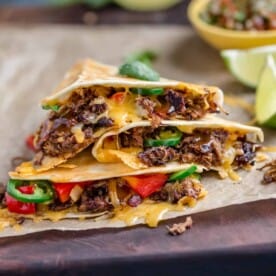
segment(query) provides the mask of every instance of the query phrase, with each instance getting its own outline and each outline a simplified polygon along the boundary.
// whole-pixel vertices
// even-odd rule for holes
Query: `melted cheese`
[[[115,206],[114,215],[112,219],[113,221],[120,220],[129,226],[135,224],[140,219],[144,219],[144,222],[150,227],[156,227],[165,214],[170,211],[183,211],[186,205],[190,207],[194,207],[198,201],[192,197],[186,196],[179,200],[177,204],[173,204],[166,202],[162,202],[158,203],[147,199],[141,204],[136,207],[124,206],[120,206],[120,201],[117,194],[116,181],[110,183],[110,193],[109,193],[113,206]],[[24,218],[31,219],[36,223],[40,222],[44,220],[49,220],[53,222],[56,222],[63,219],[68,218],[68,214],[76,214],[76,218],[83,220],[87,217],[96,217],[108,219],[110,217],[101,216],[106,214],[106,212],[95,214],[85,214],[79,213],[76,206],[60,211],[54,211],[48,210],[48,206],[43,204],[37,204],[37,213],[34,215],[24,215]],[[18,231],[22,228],[21,227],[16,220],[23,215],[11,213],[6,209],[0,209],[0,231],[9,226]],[[207,195],[207,191],[199,184],[195,184],[202,189],[198,199],[200,199]]]
[[[20,216],[15,216],[11,215],[11,213],[6,209],[0,209],[0,230],[2,230],[7,227],[11,226],[12,227],[19,224],[16,219],[16,218]]]
[[[78,211],[76,206],[74,206],[65,210],[59,211],[49,211],[47,205],[39,204],[37,206],[37,213],[34,215],[22,215],[14,213],[9,212],[6,208],[0,210],[0,231],[8,227],[12,227],[16,231],[20,231],[23,227],[18,223],[21,217],[32,220],[34,223],[38,223],[44,220],[49,220],[53,222],[56,222],[60,220],[68,218],[72,218],[72,214],[74,214],[74,218],[79,219],[92,218],[94,219],[101,216],[106,215],[106,212],[95,214],[85,213],[83,214]]]
[[[125,148],[121,150],[105,149],[98,151],[97,156],[97,160],[102,163],[107,163],[114,162],[112,163],[122,162],[126,164],[130,167],[136,169],[142,168],[146,168],[147,166],[140,161],[137,156],[137,155],[141,150],[140,148],[136,148],[133,147],[129,148]]]
[[[276,152],[276,146],[264,146],[266,147],[262,147],[261,150],[261,151],[266,152]]]
[[[36,171],[35,170],[33,167],[32,162],[24,162],[18,167],[17,167],[15,171],[19,174],[28,175],[34,175]]]
[[[231,145],[230,147],[231,143],[230,140],[228,145],[226,145],[227,149],[225,152],[223,163],[222,167],[226,174],[223,174],[225,173],[221,171],[220,174],[223,179],[226,175],[227,176],[234,181],[240,181],[241,179],[241,177],[235,172],[234,171],[232,167],[232,164],[236,156],[236,151]]]
[[[241,108],[248,112],[248,113],[253,114],[255,113],[254,105],[249,103],[243,99],[239,97],[236,97],[224,95],[224,99],[225,103],[231,106],[237,107],[236,106]]]
[[[256,162],[262,162],[268,159],[268,156],[266,154],[259,152],[257,152],[256,157]]]
[[[192,134],[194,130],[196,127],[194,126],[177,126],[178,129],[183,132],[188,134]]]
[[[75,206],[73,206],[67,209],[60,211],[53,211],[49,210],[47,205],[42,204],[38,204],[37,207],[37,214],[34,216],[30,218],[32,218],[34,222],[39,222],[43,220],[49,220],[55,222],[56,222],[62,219],[66,218],[67,214],[69,213],[73,213],[77,212],[77,207]]]
[[[228,177],[234,181],[239,181],[242,179],[241,178],[234,170],[232,166],[233,163],[237,154],[236,150],[233,146],[233,142],[235,142],[238,138],[238,137],[242,135],[242,133],[234,132],[235,133],[231,133],[227,142],[226,143],[225,147],[226,149],[223,158],[222,167],[219,172],[220,176],[223,178]],[[249,166],[244,169],[247,169],[249,170],[253,167]]]
[[[164,216],[168,212],[172,211],[179,212],[184,210],[186,205],[190,207],[194,207],[198,201],[190,196],[185,196],[179,200],[177,204],[173,204],[166,202],[161,202],[157,203],[150,200],[144,200],[144,202],[136,207],[132,207],[128,206],[120,207],[115,209],[114,214],[113,220],[119,220],[123,221],[126,225],[130,226],[133,225],[141,219],[143,219],[146,224],[150,227],[157,227],[158,223]],[[200,199],[207,195],[207,191],[199,184],[198,184],[202,189],[198,199]]]
[[[82,130],[83,124],[79,124],[75,125],[75,126],[71,128],[71,131],[74,135],[77,142],[78,144],[79,142],[79,144],[84,142],[85,136],[84,132]]]
[[[109,182],[109,187],[108,185],[109,189],[108,187],[109,195],[110,199],[113,206],[116,207],[120,206],[120,201],[118,197],[117,190],[117,184],[115,179],[111,179]]]
[[[17,224],[16,223],[13,227],[14,230],[18,232],[21,230],[22,230],[22,225]]]
[[[241,181],[241,177],[232,169],[234,168],[229,168],[227,171],[229,178],[233,180],[234,181]]]
[[[184,207],[180,205],[175,204],[175,205],[165,202],[158,203],[145,200],[144,202],[136,207],[125,206],[125,207],[115,209],[115,215],[113,219],[114,220],[120,220],[124,221],[126,225],[130,226],[134,224],[140,219],[142,218],[148,226],[152,227],[156,227],[158,224],[158,222],[162,219],[163,215],[169,211],[180,211],[184,210]]]
[[[137,96],[130,93],[127,93],[126,97],[122,103],[119,103],[114,100],[110,99],[106,99],[106,102],[108,106],[108,116],[113,119],[115,124],[119,127],[123,126],[129,123],[141,120],[141,117],[137,114],[137,110],[135,100]]]
[[[77,167],[77,165],[65,163],[66,164],[62,164],[57,167],[60,168],[64,168],[69,169],[73,169]]]

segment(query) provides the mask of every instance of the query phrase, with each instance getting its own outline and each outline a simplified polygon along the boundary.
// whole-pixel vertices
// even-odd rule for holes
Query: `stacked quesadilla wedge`
[[[223,101],[223,95],[220,89],[213,87],[206,87],[163,79],[156,81],[147,81],[125,77],[118,75],[118,68],[100,64],[90,60],[86,60],[77,64],[66,74],[64,79],[55,91],[53,95],[43,100],[42,105],[45,109],[52,109],[47,118],[41,125],[35,136],[36,153],[33,164],[37,170],[47,170],[65,162],[95,142],[106,131],[127,126],[132,123],[148,120],[153,127],[159,127],[161,120],[196,120],[202,118],[207,114],[219,112]]]
[[[137,72],[137,64],[126,73],[118,68],[97,63],[91,60],[86,60],[77,64],[66,74],[64,79],[52,95],[41,102],[44,109],[51,109],[46,119],[36,132],[34,141],[35,153],[33,160],[20,164],[10,175],[5,199],[7,208],[1,212],[11,222],[16,216],[37,217],[41,219],[51,219],[58,214],[60,218],[69,218],[81,216],[96,217],[116,226],[117,220],[123,221],[123,225],[132,225],[139,219],[151,226],[156,226],[164,213],[170,211],[177,211],[179,216],[183,215],[185,206],[192,206],[207,194],[201,182],[201,172],[211,170],[218,171],[221,176],[237,180],[236,169],[249,168],[254,164],[257,152],[263,139],[263,133],[259,128],[246,126],[218,118],[215,114],[221,112],[223,101],[223,95],[221,90],[215,87],[202,86],[163,79],[156,75],[148,80],[147,73],[153,75],[152,70],[138,70],[140,80],[133,78]]]

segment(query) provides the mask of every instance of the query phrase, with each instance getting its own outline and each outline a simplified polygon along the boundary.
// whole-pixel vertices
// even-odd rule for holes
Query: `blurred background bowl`
[[[188,18],[199,34],[205,41],[214,47],[218,49],[230,49],[234,48],[239,49],[249,48],[272,44],[276,44],[276,31],[272,30],[266,31],[239,31],[229,30],[209,24],[205,22],[200,18],[200,14],[206,7],[209,1],[210,0],[192,0],[188,8]]]

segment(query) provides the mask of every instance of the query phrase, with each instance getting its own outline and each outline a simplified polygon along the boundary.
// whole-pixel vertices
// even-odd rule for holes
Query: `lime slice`
[[[250,50],[225,50],[220,53],[230,71],[239,81],[245,85],[253,88],[257,87],[261,72],[266,60],[267,55],[271,54],[276,61],[276,45],[270,45],[272,46],[267,46],[249,49]]]
[[[274,60],[272,54],[267,57],[266,65],[262,71],[256,95],[256,118],[258,123],[267,126],[271,127],[276,128],[276,63]]]
[[[143,11],[150,11],[161,10],[166,9],[182,1],[180,0],[115,0],[113,1],[125,8],[130,10]]]

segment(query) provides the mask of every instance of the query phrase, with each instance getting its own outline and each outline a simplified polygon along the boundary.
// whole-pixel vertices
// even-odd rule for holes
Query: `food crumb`
[[[16,220],[17,224],[20,225],[24,223],[25,219],[24,217],[20,216],[21,217],[17,217]]]
[[[191,216],[187,216],[185,222],[181,223],[177,223],[172,225],[173,226],[167,226],[168,232],[169,234],[174,236],[183,234],[186,230],[191,228],[193,223]]]
[[[269,184],[273,182],[276,182],[276,159],[266,164],[262,167],[258,169],[261,170],[266,169],[266,172],[265,170],[262,182],[264,184]]]

